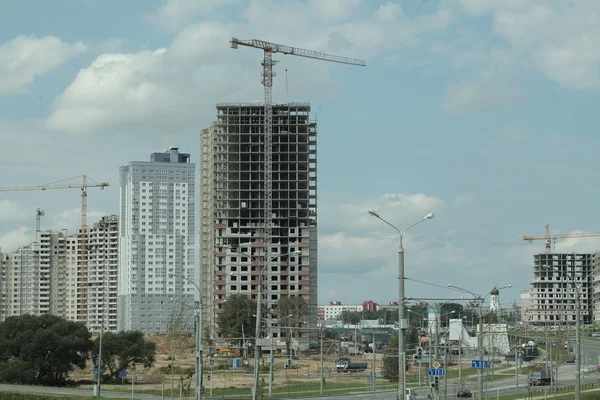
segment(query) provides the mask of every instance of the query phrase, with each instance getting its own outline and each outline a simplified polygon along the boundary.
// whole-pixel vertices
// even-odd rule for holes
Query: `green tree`
[[[384,352],[383,373],[383,377],[392,382],[398,382],[398,333],[395,333],[391,338],[389,344]],[[419,343],[418,338],[418,330],[415,328],[410,328],[405,330],[404,340],[405,358],[405,367],[408,371],[410,363],[408,360],[413,356],[406,357],[406,349],[411,349],[415,349]],[[414,352],[411,350],[407,353],[413,354]]]
[[[304,298],[297,296],[284,296],[279,299],[276,304],[277,314],[279,317],[279,325],[294,328],[299,327],[308,315],[309,311],[308,304]],[[286,343],[288,354],[290,354],[293,335],[291,328],[290,331],[291,335],[286,335],[287,338]]]
[[[498,323],[498,315],[497,313],[492,311],[485,314],[483,318],[484,323],[489,324],[493,324]]]
[[[232,339],[239,345],[243,345],[242,336],[253,336],[255,330],[256,316],[256,302],[246,295],[239,294],[235,294],[229,297],[223,307],[223,312],[220,316],[219,321],[220,335],[225,338]]]
[[[444,303],[440,308],[440,315],[442,316],[440,322],[441,326],[449,326],[449,319],[458,319],[460,314],[461,318],[464,314],[464,309],[463,305],[456,303]]]
[[[156,344],[145,340],[142,332],[138,331],[129,331],[116,333],[108,332],[103,334],[102,347],[102,371],[108,370],[108,379],[118,379],[120,371],[125,371],[137,365],[141,365],[145,368],[149,368],[154,365],[156,353]],[[99,339],[98,337],[94,343],[93,356],[95,361],[97,359]]]
[[[341,321],[345,324],[357,324],[360,322],[361,318],[361,313],[352,311],[344,310],[341,315]]]
[[[398,382],[398,335],[396,332],[391,338],[389,344],[386,349],[384,354],[383,367],[383,377],[391,382]]]
[[[75,367],[84,368],[89,357],[93,344],[91,340],[91,334],[83,324],[71,321],[55,316],[47,314],[40,316],[25,315],[10,317],[0,324],[0,381],[8,383],[33,384],[51,386],[59,386],[67,384],[69,374]]]

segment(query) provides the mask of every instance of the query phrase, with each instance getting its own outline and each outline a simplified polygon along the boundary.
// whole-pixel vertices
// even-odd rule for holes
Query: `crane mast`
[[[78,298],[79,306],[77,312],[77,317],[78,321],[86,322],[87,318],[87,245],[86,241],[87,237],[87,188],[96,187],[103,189],[109,186],[108,183],[98,183],[88,184],[87,175],[82,175],[82,184],[53,184],[34,186],[0,187],[0,192],[11,191],[30,191],[39,190],[44,191],[58,189],[72,189],[76,188],[81,190],[81,230],[78,235],[80,244],[81,252],[77,254],[79,269],[79,285]],[[40,231],[40,216],[45,215],[44,210],[36,209],[36,231]]]
[[[45,214],[44,210],[40,209],[42,208],[37,208],[36,211],[36,233],[40,231],[41,221],[41,216],[44,216]]]
[[[256,39],[246,40],[241,40],[233,37],[230,41],[231,48],[237,49],[239,45],[263,50],[263,62],[262,83],[264,87],[264,202],[265,260],[265,266],[272,258],[272,183],[272,89],[274,73],[273,68],[276,62],[272,57],[274,53],[279,53],[331,62],[361,66],[366,66],[365,61],[352,58],[337,56],[304,49],[297,48]]]

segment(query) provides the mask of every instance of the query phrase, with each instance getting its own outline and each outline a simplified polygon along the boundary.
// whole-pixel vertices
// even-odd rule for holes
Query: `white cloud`
[[[146,16],[148,21],[166,26],[172,29],[182,28],[187,23],[196,15],[202,13],[207,13],[216,10],[216,9],[239,4],[242,0],[164,0],[164,4],[156,9],[153,13]]]
[[[372,11],[365,7],[365,1],[337,2],[332,3],[295,1],[251,1],[247,7],[238,9],[244,22],[217,22],[207,19],[186,27],[178,33],[170,45],[165,48],[125,54],[102,54],[90,66],[83,68],[65,91],[55,99],[51,114],[45,124],[54,130],[81,134],[100,132],[127,133],[160,134],[196,130],[214,120],[214,103],[230,101],[259,101],[263,99],[260,72],[261,51],[247,48],[231,50],[227,41],[234,36],[243,39],[256,37],[262,39],[277,38],[278,43],[324,52],[363,59],[393,52],[402,47],[416,45],[420,35],[442,30],[452,21],[452,15],[446,9],[408,21],[400,6],[391,2]],[[333,71],[342,68],[357,68],[301,58],[276,55],[281,64],[277,66],[273,97],[275,102],[324,97],[329,100],[348,95],[335,81]],[[196,8],[193,2],[172,1],[165,4],[171,14],[176,15],[183,9]],[[207,2],[203,7],[214,8],[216,2]],[[325,22],[315,25],[315,16]]]
[[[31,216],[22,205],[21,203],[8,199],[0,200],[0,223],[5,223],[9,222],[22,221],[29,217],[34,218],[35,214],[31,213]]]
[[[532,1],[510,0],[461,0],[460,4],[467,13],[475,15],[493,14],[494,30],[511,45],[514,52],[522,58],[524,66],[532,66],[539,69],[549,78],[569,88],[582,89],[600,87],[600,2],[593,0],[566,1],[556,0],[545,1],[541,0]]]
[[[81,225],[81,208],[75,208],[71,209],[67,209],[52,217],[50,225],[48,228],[41,227],[44,229],[49,229],[58,230],[67,229],[68,235],[75,234]],[[87,221],[88,227],[108,214],[98,211],[87,211]]]
[[[475,198],[473,194],[469,193],[462,193],[454,198],[452,201],[453,205],[458,207],[460,206],[472,204],[475,200]]]
[[[35,234],[33,229],[26,227],[22,227],[15,230],[9,231],[0,236],[0,251],[6,253],[15,251],[19,248],[29,244],[35,240]]]
[[[53,36],[38,38],[34,36],[19,36],[11,41],[0,45],[0,97],[21,92],[34,81],[36,77],[42,76],[53,70],[87,48],[82,42],[66,43]]]
[[[475,81],[464,81],[450,84],[446,89],[442,106],[443,111],[455,115],[464,115],[484,109],[510,106],[521,100],[522,96],[520,92],[510,84],[507,80],[499,77]]]

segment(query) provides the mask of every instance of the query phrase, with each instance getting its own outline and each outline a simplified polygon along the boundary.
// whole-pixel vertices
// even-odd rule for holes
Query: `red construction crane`
[[[82,178],[82,184],[73,184],[59,183],[35,186],[0,187],[0,192],[17,191],[23,191],[65,189],[81,189],[81,231],[79,235],[81,252],[79,260],[80,269],[79,274],[78,309],[77,317],[78,321],[86,322],[87,318],[87,256],[86,252],[87,224],[87,189],[97,187],[103,189],[110,185],[107,183],[87,183],[88,176],[84,175],[76,178]],[[39,229],[38,225],[35,229]]]

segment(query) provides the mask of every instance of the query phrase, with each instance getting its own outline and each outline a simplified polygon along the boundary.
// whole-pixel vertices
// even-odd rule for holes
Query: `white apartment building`
[[[120,205],[118,291],[118,315],[117,328],[121,331],[138,330],[147,333],[166,333],[172,327],[174,314],[185,305],[193,307],[197,290],[194,284],[195,246],[195,164],[190,163],[190,154],[179,153],[178,148],[172,147],[164,152],[151,154],[149,162],[134,161],[120,168]],[[191,317],[189,328],[193,328]]]
[[[574,324],[576,320],[576,294],[578,289],[580,296],[581,319],[583,323],[590,323],[592,316],[591,310],[592,303],[591,288],[592,254],[581,254],[573,253],[569,254],[543,253],[534,255],[534,278],[532,284],[527,311],[527,320],[528,324],[542,325]],[[577,286],[577,290],[573,287],[573,283]]]
[[[200,273],[206,324],[213,333],[218,333],[218,317],[223,310],[220,303],[231,294],[245,294],[256,300],[259,281],[264,282],[263,299],[265,309],[272,309],[279,299],[286,296],[300,296],[307,302],[309,310],[308,319],[293,337],[299,347],[308,347],[311,336],[316,336],[316,331],[302,328],[316,327],[317,311],[317,125],[310,117],[310,103],[274,104],[272,122],[272,162],[271,249],[266,249],[265,242],[265,143],[264,120],[264,103],[223,103],[216,106],[216,121],[201,132],[201,200]],[[273,337],[281,344],[288,332],[273,332]]]
[[[319,319],[326,320],[340,320],[343,312],[345,311],[354,312],[359,312],[363,311],[363,305],[344,305],[336,301],[337,302],[332,302],[328,305],[323,305],[319,306]]]
[[[39,315],[49,313],[64,317],[66,313],[67,295],[65,282],[66,270],[66,242],[67,230],[57,231],[46,230],[36,232],[36,241],[19,249],[15,252],[0,255],[0,271],[5,281],[0,287],[0,303],[0,312],[4,314],[0,318],[4,319],[9,316],[26,314]]]

